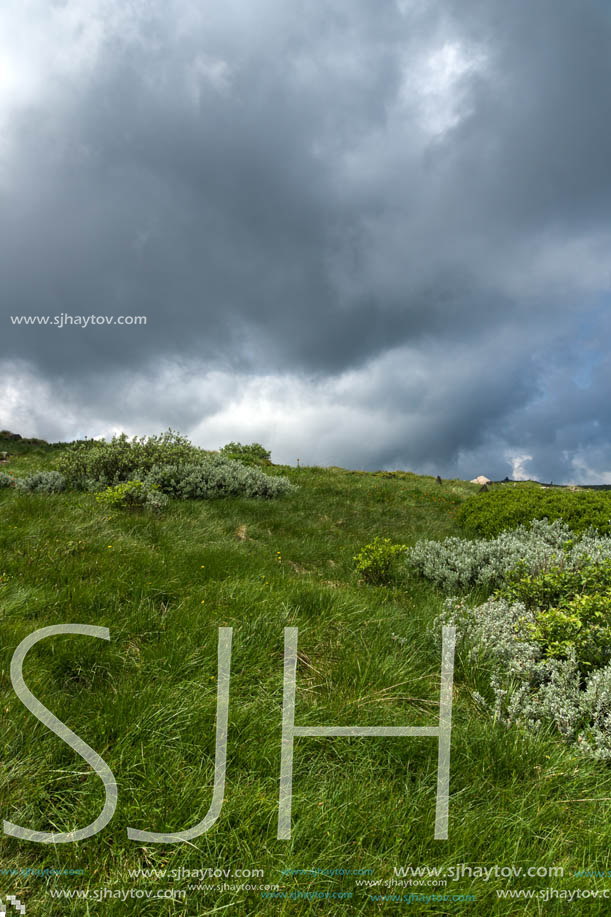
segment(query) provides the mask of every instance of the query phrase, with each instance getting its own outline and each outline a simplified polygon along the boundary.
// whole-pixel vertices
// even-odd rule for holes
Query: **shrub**
[[[576,595],[585,592],[599,592],[611,587],[611,560],[607,559],[595,564],[586,554],[581,557],[581,566],[576,568],[559,564],[533,574],[527,572],[525,563],[521,562],[509,572],[506,583],[499,592],[505,600],[522,602],[530,608],[550,608],[571,599]]]
[[[611,759],[611,663],[584,676],[584,662],[580,660],[574,646],[566,646],[562,658],[545,653],[545,645],[533,637],[538,612],[520,602],[512,603],[498,593],[479,606],[471,606],[465,597],[446,598],[443,612],[433,624],[433,636],[438,640],[442,624],[456,626],[458,642],[473,665],[485,661],[493,700],[489,702],[475,691],[474,698],[500,721],[509,725],[520,723],[534,730],[551,725],[566,739],[575,743],[581,752],[603,759]]]
[[[10,475],[0,471],[0,489],[14,486],[15,482],[14,478]]]
[[[90,489],[97,484],[106,486],[130,480],[137,476],[133,472],[145,473],[155,465],[162,463],[180,463],[195,460],[208,454],[191,444],[187,438],[171,430],[164,433],[148,437],[135,437],[130,440],[125,434],[114,436],[110,442],[102,441],[88,441],[78,443],[60,457],[58,464],[59,470],[64,474],[69,485],[78,489]]]
[[[474,495],[463,503],[457,513],[457,520],[468,532],[483,537],[493,537],[504,531],[537,519],[547,518],[550,522],[561,518],[574,533],[582,533],[592,527],[601,534],[611,534],[611,492],[601,491],[572,491],[556,488],[543,488],[537,485],[522,484],[514,487],[504,485],[496,487],[487,493]]]
[[[207,499],[219,497],[236,496],[271,498],[277,497],[296,488],[288,480],[282,477],[266,475],[259,468],[247,467],[220,455],[209,455],[195,463],[175,464],[161,464],[153,466],[145,477],[146,482],[158,486],[160,490],[169,495],[181,499]]]
[[[437,640],[441,625],[454,625],[457,631],[457,640],[473,663],[481,662],[482,656],[490,664],[489,683],[493,698],[490,704],[476,691],[474,696],[496,719],[508,725],[521,724],[535,730],[551,725],[567,739],[576,741],[578,731],[588,721],[584,693],[581,689],[581,677],[575,657],[572,653],[567,659],[541,658],[541,647],[526,637],[522,626],[525,620],[534,620],[533,613],[520,604],[511,605],[496,596],[476,608],[469,607],[465,600],[453,598],[446,600],[444,611],[434,624],[434,635]]]
[[[472,540],[450,537],[438,542],[423,539],[407,551],[406,561],[412,572],[430,580],[446,591],[455,591],[481,587],[492,590],[503,585],[513,569],[519,566],[520,573],[534,575],[555,566],[577,569],[587,563],[611,558],[611,537],[600,536],[595,532],[588,532],[577,538],[571,538],[572,533],[564,522],[557,520],[550,523],[545,520],[533,520],[528,526],[520,525],[515,530],[503,532],[497,538]]]
[[[504,671],[509,678],[526,672],[530,673],[542,656],[541,648],[530,639],[524,627],[524,623],[535,622],[534,613],[521,603],[511,603],[498,596],[493,596],[481,605],[473,606],[464,598],[455,596],[446,599],[443,612],[434,624],[434,633],[438,632],[441,625],[449,625],[457,627],[457,637],[467,648],[468,655],[476,655],[481,651],[492,659],[497,669]]]
[[[105,491],[96,494],[96,501],[112,508],[148,508],[154,511],[160,511],[168,505],[168,497],[159,491],[156,487],[136,480],[124,482],[117,485],[108,487]]]
[[[271,452],[267,450],[259,443],[255,443],[244,445],[238,442],[231,442],[222,447],[220,454],[225,457],[234,460],[238,460],[247,464],[271,464]]]
[[[522,566],[513,571],[506,586],[499,592],[499,596],[509,602],[520,602],[536,613],[535,620],[526,627],[530,634],[548,656],[565,657],[574,652],[580,666],[600,666],[607,662],[611,653],[611,560],[594,563],[584,556],[580,569],[570,569],[557,566],[533,576],[524,574]]]
[[[63,475],[55,471],[43,471],[15,480],[15,485],[17,490],[23,493],[44,493],[48,494],[59,493],[65,490],[66,486],[66,481]]]
[[[611,658],[611,591],[607,590],[606,594],[579,595],[562,606],[538,612],[535,623],[529,626],[532,638],[543,647],[548,656],[566,657],[574,650],[580,667],[600,666]]]
[[[611,760],[611,664],[593,673],[588,680],[582,696],[581,704],[585,722],[585,726],[577,740],[580,745],[581,750],[595,758],[606,760]]]
[[[108,442],[89,441],[78,443],[60,459],[60,466],[70,485],[78,489],[97,490],[122,483],[142,482],[168,495],[183,499],[208,498],[235,495],[272,498],[294,488],[285,478],[266,475],[259,468],[247,467],[241,463],[244,456],[251,461],[262,462],[265,455],[269,461],[269,453],[258,444],[247,446],[230,443],[226,449],[236,446],[245,451],[240,457],[240,463],[228,457],[229,453],[221,455],[207,452],[192,445],[186,438],[171,430],[157,436],[128,439],[124,433]]]
[[[394,544],[387,538],[376,537],[373,542],[366,545],[353,559],[355,563],[355,568],[365,582],[373,584],[384,584],[390,582],[392,578],[393,563],[396,557],[407,550],[407,546],[402,544]]]

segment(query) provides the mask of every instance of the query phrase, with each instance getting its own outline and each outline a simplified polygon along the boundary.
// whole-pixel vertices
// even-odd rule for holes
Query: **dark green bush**
[[[124,508],[128,509],[147,508],[157,512],[165,509],[169,502],[168,497],[153,485],[149,485],[137,480],[121,483],[107,488],[103,491],[96,494],[96,501],[113,509]]]
[[[584,557],[583,565],[577,569],[568,569],[558,564],[534,576],[524,574],[520,565],[513,571],[506,586],[496,593],[494,597],[512,604],[522,603],[527,609],[535,612],[534,622],[524,623],[523,630],[540,645],[547,656],[567,658],[574,649],[579,665],[601,667],[611,658],[611,559],[595,563]]]
[[[575,568],[566,568],[559,564],[551,566],[548,570],[539,572],[535,575],[525,574],[522,563],[518,565],[509,573],[507,584],[495,594],[511,603],[522,602],[527,608],[549,608],[571,599],[577,595],[599,593],[611,588],[611,558],[594,563],[588,557],[584,557],[581,567]]]
[[[227,458],[240,461],[246,464],[260,465],[261,464],[271,464],[271,452],[267,450],[259,443],[245,444],[244,445],[238,442],[231,442],[222,447],[220,454]]]
[[[123,491],[116,489],[116,485],[129,484],[129,493],[135,500],[141,493],[143,484],[157,492],[183,499],[196,499],[242,495],[243,496],[272,498],[294,488],[285,478],[265,474],[259,467],[246,467],[243,461],[232,461],[228,452],[220,455],[193,446],[186,437],[171,430],[156,436],[129,439],[126,435],[116,436],[109,442],[103,441],[76,443],[57,463],[72,488],[99,492],[109,488],[102,500],[122,499]],[[260,464],[269,453],[258,444],[246,447],[231,442],[226,449],[238,447],[252,452],[251,461]]]
[[[353,559],[355,563],[355,569],[365,582],[375,585],[381,585],[390,583],[392,579],[394,559],[407,551],[407,546],[403,544],[393,544],[389,538],[381,539],[378,535],[373,542],[365,545]]]
[[[561,518],[574,533],[581,533],[592,527],[602,534],[611,534],[611,491],[571,491],[554,488],[543,488],[537,485],[525,484],[514,487],[509,485],[498,486],[487,493],[474,495],[462,504],[457,514],[457,520],[468,532],[483,537],[489,538],[533,520],[546,518],[551,522]]]
[[[603,667],[611,657],[611,590],[602,593],[579,595],[562,605],[538,612],[535,623],[527,626],[533,639],[542,646],[547,656],[566,658],[574,648],[579,667]]]
[[[78,489],[91,489],[92,485],[112,485],[138,477],[135,473],[147,473],[153,466],[163,463],[177,463],[192,462],[208,454],[197,447],[193,446],[187,438],[173,431],[169,430],[157,436],[128,438],[125,434],[113,437],[111,441],[79,442],[59,458],[58,469],[64,475],[69,486]]]

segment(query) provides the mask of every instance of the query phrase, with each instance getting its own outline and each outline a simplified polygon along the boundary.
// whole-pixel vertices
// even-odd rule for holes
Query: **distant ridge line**
[[[554,484],[553,482],[547,483],[536,481],[532,479],[522,480],[514,480],[506,477],[506,478],[500,481],[493,481],[489,483],[494,484],[519,483],[534,483],[544,487],[565,488],[574,487],[582,489],[611,490],[611,484]]]

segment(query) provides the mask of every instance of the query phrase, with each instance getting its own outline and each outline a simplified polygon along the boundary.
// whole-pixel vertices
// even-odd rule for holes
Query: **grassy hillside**
[[[420,539],[462,534],[455,513],[477,485],[400,473],[272,466],[268,472],[287,476],[300,489],[276,500],[172,501],[164,514],[107,511],[90,493],[26,494],[0,489],[0,677],[2,732],[0,803],[3,819],[41,831],[66,831],[89,824],[103,808],[104,792],[100,779],[67,745],[36,721],[15,696],[9,678],[10,660],[18,643],[38,628],[61,623],[81,623],[110,628],[110,642],[70,634],[43,641],[30,652],[23,669],[28,688],[107,762],[119,783],[118,810],[109,825],[94,837],[72,844],[37,844],[4,836],[0,841],[0,898],[13,893],[25,901],[30,915],[149,915],[268,914],[465,913],[490,914],[565,913],[566,901],[499,901],[497,890],[607,888],[609,880],[574,878],[574,869],[609,869],[611,773],[606,764],[583,758],[551,733],[536,734],[495,723],[474,701],[477,678],[459,652],[456,657],[448,841],[434,840],[437,743],[433,738],[299,738],[295,744],[291,841],[276,839],[282,706],[284,627],[299,627],[296,717],[297,725],[437,725],[441,655],[430,630],[444,598],[432,585],[400,576],[391,586],[366,586],[354,572],[353,556],[377,535],[412,546]],[[233,627],[226,786],[221,816],[209,831],[190,843],[158,844],[128,840],[126,827],[161,832],[180,831],[201,821],[210,805],[214,775],[218,627]],[[464,877],[443,887],[365,888],[356,881],[397,880],[395,869],[409,865],[449,868],[463,863],[473,867],[563,867],[564,878]],[[62,448],[22,444],[2,470],[18,475],[55,467]],[[410,893],[473,896],[474,901],[373,902],[370,895]],[[263,899],[259,890],[204,889],[222,882],[277,885],[286,898]],[[165,892],[186,890],[186,898],[110,897],[115,892]],[[188,871],[210,868],[234,871],[233,877],[196,878]],[[593,901],[571,903],[571,913],[603,913]],[[129,875],[139,869],[182,870],[166,877]],[[51,892],[89,890],[89,898],[51,898]],[[36,875],[43,870],[83,870],[81,875]],[[235,870],[264,870],[258,878],[235,877]]]

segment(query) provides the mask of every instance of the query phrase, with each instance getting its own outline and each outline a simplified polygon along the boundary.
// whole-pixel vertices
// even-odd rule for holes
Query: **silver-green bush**
[[[582,750],[596,758],[607,760],[611,760],[611,663],[604,668],[597,671],[589,678],[582,699],[582,707],[588,725],[579,736],[577,740]]]
[[[71,488],[89,490],[112,485],[134,479],[136,469],[147,471],[154,465],[165,463],[180,463],[196,461],[200,457],[208,454],[192,444],[187,438],[171,429],[159,435],[128,438],[125,434],[113,437],[111,441],[82,441],[77,443],[60,456],[58,466]]]
[[[110,441],[88,441],[78,443],[61,457],[59,466],[71,488],[102,493],[108,486],[137,481],[157,488],[167,495],[182,499],[198,499],[239,495],[272,498],[295,488],[286,479],[265,474],[259,467],[250,467],[225,455],[211,453],[192,445],[186,437],[171,430],[156,436],[129,438],[125,435],[116,436]],[[269,456],[264,448],[254,444],[243,448],[249,455],[254,447]]]
[[[44,471],[32,474],[22,478],[16,479],[15,484],[17,490],[23,493],[43,493],[50,494],[63,492],[66,488],[66,481],[63,475],[55,471]]]
[[[533,520],[528,526],[523,525],[489,540],[482,539],[472,540],[450,537],[442,541],[421,540],[407,552],[406,561],[411,571],[430,580],[448,592],[482,586],[492,589],[502,585],[509,571],[522,561],[525,573],[532,575],[547,569],[552,565],[561,564],[570,569],[578,569],[585,554],[593,561],[611,558],[611,536],[599,536],[593,529],[577,538],[562,521]]]
[[[155,485],[164,493],[180,499],[209,499],[218,497],[239,496],[273,498],[293,490],[294,486],[286,478],[268,475],[257,468],[246,466],[219,455],[210,455],[191,463],[172,463],[155,465],[147,472],[143,473],[142,480],[151,485]]]
[[[601,759],[611,759],[611,665],[593,672],[587,679],[583,688],[583,677],[574,651],[566,659],[543,658],[541,648],[524,636],[523,621],[534,621],[534,613],[519,603],[511,604],[500,598],[492,598],[478,606],[471,606],[465,597],[446,598],[444,610],[435,622],[433,630],[437,638],[443,625],[456,626],[458,643],[468,658],[475,664],[485,661],[489,671],[489,683],[493,699],[490,703],[475,691],[475,698],[498,720],[508,725],[521,724],[535,730],[552,726],[567,740],[575,743],[582,752]]]
[[[13,477],[3,472],[0,472],[0,488],[6,488],[14,486],[15,481]]]

